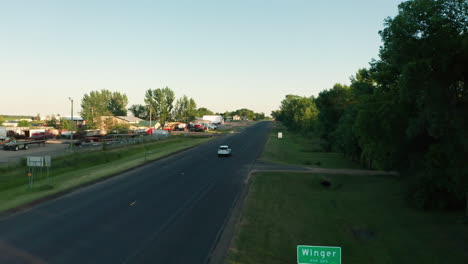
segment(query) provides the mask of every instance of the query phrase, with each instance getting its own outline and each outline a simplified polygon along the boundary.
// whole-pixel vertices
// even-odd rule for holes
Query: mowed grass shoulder
[[[253,181],[240,224],[240,230],[236,236],[228,258],[228,263],[256,264],[261,263],[296,263],[296,245],[337,246],[342,247],[342,263],[376,264],[383,263],[394,264],[434,263],[468,263],[468,225],[463,223],[464,215],[460,212],[426,212],[407,207],[399,180],[389,176],[360,176],[338,175],[329,176],[333,186],[327,188],[321,185],[322,175],[290,173],[260,173],[253,176]]]
[[[0,212],[23,205],[48,196],[75,188],[81,185],[89,183],[118,173],[145,163],[191,147],[209,140],[213,138],[203,138],[175,136],[168,139],[125,147],[108,150],[100,151],[77,153],[57,158],[52,160],[52,167],[50,171],[50,177],[46,179],[45,169],[41,178],[37,168],[33,188],[28,188],[28,180],[26,174],[27,170],[24,165],[15,167],[4,167],[0,168]]]
[[[320,139],[316,136],[312,134],[306,136],[288,130],[278,122],[276,122],[271,130],[264,153],[262,155],[261,160],[279,163],[305,166],[309,167],[313,167],[345,169],[362,169],[358,164],[347,159],[342,154],[331,152],[324,152],[320,144]],[[278,138],[278,132],[283,132],[283,138]]]

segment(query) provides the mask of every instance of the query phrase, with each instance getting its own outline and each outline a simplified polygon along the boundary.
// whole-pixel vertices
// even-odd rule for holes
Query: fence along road
[[[265,143],[270,125],[270,122],[262,122],[246,128],[243,132],[222,137],[167,158],[127,172],[105,181],[55,200],[48,201],[27,211],[16,214],[0,220],[0,263],[153,263],[205,263],[234,202],[242,187],[251,165],[260,153]],[[217,147],[222,144],[229,144],[233,150],[232,158],[217,158]]]

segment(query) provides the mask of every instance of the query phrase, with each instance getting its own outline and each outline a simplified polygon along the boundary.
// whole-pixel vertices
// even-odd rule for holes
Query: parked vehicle
[[[13,140],[8,137],[0,137],[0,145],[2,145],[11,141],[11,140]]]
[[[75,142],[74,143],[75,146],[80,147],[94,146],[98,146],[102,144],[103,143],[94,140],[94,138],[84,138],[86,139],[81,139]]]
[[[10,142],[3,144],[3,149],[6,150],[12,150],[17,151],[20,149],[28,150],[30,145],[35,144],[43,144],[45,145],[46,140],[33,140],[35,141],[27,140],[23,140],[19,141],[15,140],[11,140]]]
[[[223,122],[223,117],[220,115],[205,115],[201,118],[204,120],[208,120],[212,122],[210,123],[218,124],[222,124]]]
[[[148,135],[151,133],[148,133],[146,129],[138,129],[134,131],[134,135]]]
[[[180,123],[179,125],[178,123],[176,130],[181,131],[187,130],[188,126],[188,125],[184,123]]]
[[[232,154],[232,152],[228,145],[222,145],[218,148],[217,155],[218,153],[218,157],[227,156],[231,156]]]
[[[204,125],[200,124],[195,124],[194,129],[195,132],[205,132],[206,128]]]
[[[54,135],[47,131],[43,132],[39,132],[33,133],[30,137],[30,139],[39,140],[45,140],[50,139],[54,137]]]

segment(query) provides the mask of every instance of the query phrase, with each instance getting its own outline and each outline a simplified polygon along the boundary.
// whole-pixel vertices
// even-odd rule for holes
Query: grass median
[[[175,136],[168,139],[123,147],[114,149],[80,153],[75,153],[53,159],[49,177],[47,179],[45,169],[43,169],[42,178],[40,171],[36,167],[34,184],[32,189],[28,187],[27,167],[25,165],[5,166],[0,169],[0,212],[26,204],[51,195],[69,190],[77,187],[118,173],[143,164],[152,160],[158,159],[207,141],[213,138],[203,138]]]
[[[468,258],[466,247],[468,239],[468,226],[463,223],[463,212],[424,212],[409,207],[405,201],[400,182],[392,176],[360,176],[338,175],[328,176],[332,183],[331,187],[327,188],[321,185],[322,175],[290,173],[260,173],[255,175],[239,226],[240,230],[236,236],[228,258],[229,264],[268,263],[272,264],[287,263],[296,263],[296,245],[337,246],[342,247],[342,263],[378,264],[383,263],[465,263]]]

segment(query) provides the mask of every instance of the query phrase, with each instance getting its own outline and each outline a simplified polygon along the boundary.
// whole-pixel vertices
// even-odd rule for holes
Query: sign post
[[[47,171],[46,178],[47,180],[49,177],[49,169],[51,166],[51,156],[44,156],[44,163]]]
[[[282,132],[278,132],[278,138],[282,138],[283,136]]]
[[[27,173],[29,180],[29,188],[31,188],[33,187],[34,177],[34,171],[35,167],[40,167],[41,169],[41,176],[42,174],[42,168],[44,165],[44,157],[35,157],[29,156],[27,157],[28,175]]]
[[[341,247],[317,246],[297,245],[297,263],[300,264],[341,264]]]

